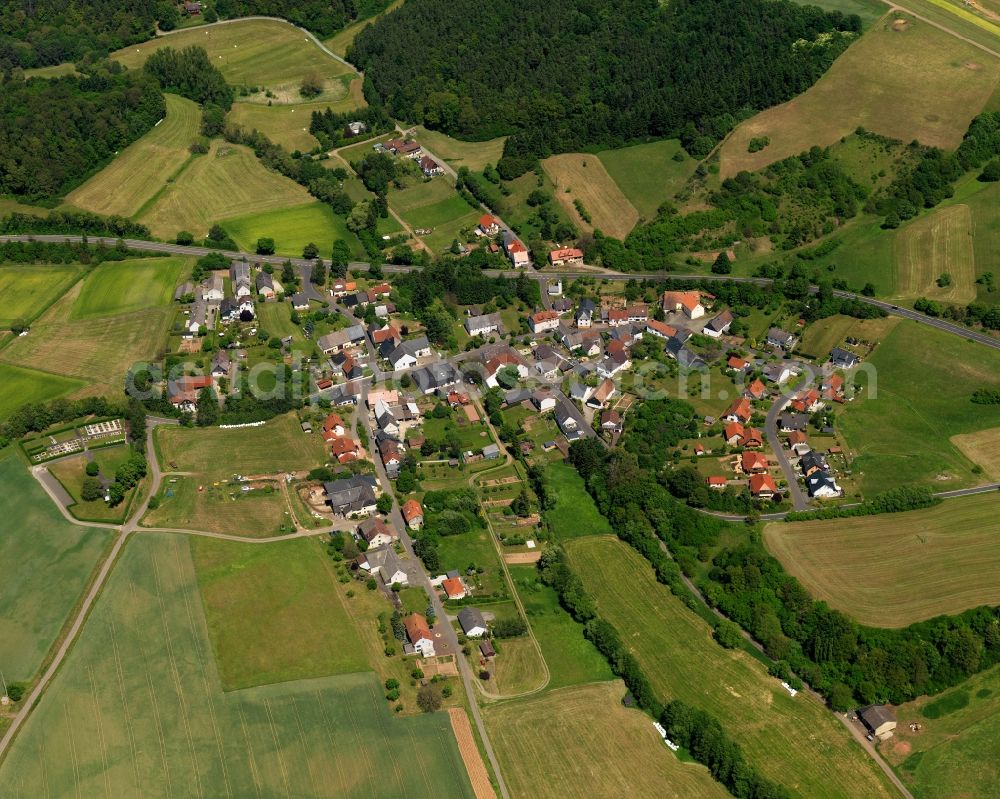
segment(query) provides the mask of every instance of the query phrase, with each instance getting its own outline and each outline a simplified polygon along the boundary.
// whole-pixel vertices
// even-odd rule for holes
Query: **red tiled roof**
[[[747,387],[746,391],[755,399],[761,399],[766,393],[766,387],[758,377]]]
[[[582,250],[575,248],[565,248],[561,249],[557,249],[550,252],[549,257],[550,262],[561,260],[582,258],[583,254]]]
[[[722,476],[707,476],[707,484],[710,486],[725,486],[727,483],[727,479]]]
[[[442,585],[448,597],[460,596],[466,593],[465,587],[460,578],[450,578],[443,581]]]
[[[413,499],[409,499],[402,506],[401,511],[405,521],[408,523],[415,518],[423,516],[422,508],[418,502]]]
[[[749,482],[751,494],[756,495],[769,490],[772,494],[777,493],[778,489],[776,484],[773,479],[769,474],[759,474],[757,475],[752,475]]]
[[[744,471],[748,473],[757,469],[766,469],[768,466],[767,458],[761,453],[753,452],[743,452],[741,456],[741,463]]]
[[[752,408],[750,402],[747,398],[741,398],[734,401],[724,415],[725,416],[735,415],[739,419],[743,421],[748,421],[752,415]]]
[[[749,363],[745,360],[735,356],[731,356],[727,362],[728,367],[733,369],[740,370],[744,370]]]
[[[421,614],[417,613],[412,613],[404,619],[404,625],[408,638],[411,643],[415,644],[422,639],[433,640],[430,630],[425,617]]]
[[[650,329],[666,337],[673,337],[677,332],[676,328],[659,321],[651,319],[647,321],[647,329]]]

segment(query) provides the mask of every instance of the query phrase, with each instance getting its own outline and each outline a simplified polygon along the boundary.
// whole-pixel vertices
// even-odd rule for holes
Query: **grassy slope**
[[[577,622],[561,607],[555,590],[540,583],[535,565],[509,565],[509,570],[525,609],[527,617],[550,671],[550,681],[546,688],[554,689],[572,685],[612,679],[613,675],[605,659],[583,635],[582,625]]]
[[[805,585],[810,594],[866,624],[881,627],[899,627],[937,615],[954,614],[983,604],[1000,605],[1000,585],[995,578],[1000,569],[1000,498],[994,493],[949,500],[932,509],[890,515],[823,521],[768,524],[764,533],[765,544],[787,569]]]
[[[697,161],[683,153],[679,140],[664,140],[601,152],[598,157],[616,184],[643,218],[652,219],[660,205],[672,198],[694,171]],[[673,159],[679,152],[684,158],[679,162]]]
[[[550,491],[555,495],[556,503],[554,507],[545,511],[545,519],[556,537],[561,540],[582,536],[608,533],[612,532],[606,519],[599,513],[578,472],[571,466],[563,462],[555,462],[545,468],[545,478]]]
[[[904,32],[891,28],[892,17],[877,22],[835,62],[829,71],[809,90],[789,102],[764,111],[741,124],[721,147],[721,175],[730,175],[744,169],[754,170],[815,145],[830,145],[859,126],[907,142],[917,139],[923,143],[951,149],[958,145],[972,118],[984,105],[997,84],[998,72],[990,55],[924,23],[914,20]],[[772,140],[769,146],[756,154],[747,153],[749,139],[766,135]],[[965,64],[978,64],[984,68],[970,70]]]
[[[301,539],[264,546],[256,546],[204,538],[192,538],[191,549],[205,608],[210,636],[224,689],[228,690],[284,681],[365,671],[369,669],[358,636],[341,603],[330,573],[321,560],[326,555],[315,541]]]
[[[177,427],[162,427],[157,429],[158,451],[164,469],[174,460],[179,471],[192,471],[208,475],[230,476],[235,469],[245,474],[273,474],[279,471],[310,469],[324,462],[324,447],[322,437],[302,433],[295,416],[289,414],[277,418],[260,427],[230,430],[215,428],[197,430]]]
[[[344,218],[336,216],[327,204],[316,201],[309,203],[252,214],[228,220],[222,226],[244,250],[254,251],[258,237],[274,238],[277,254],[301,257],[305,244],[314,243],[320,247],[321,255],[328,255],[334,240],[341,238],[348,242],[357,256],[361,256],[361,245],[355,234],[348,229]]]
[[[953,204],[935,210],[901,229],[896,240],[897,281],[900,297],[911,299],[925,297],[939,301],[965,305],[975,299],[976,291],[975,279],[976,275],[971,211],[967,204]],[[951,276],[951,285],[939,287],[936,281],[944,272]]]
[[[7,364],[0,364],[0,418],[4,418],[23,405],[48,401],[72,393],[85,385],[84,381],[27,368],[23,368]]]
[[[619,702],[626,690],[619,681],[569,688],[485,709],[484,718],[513,799],[612,799],[626,795],[636,797],[654,796],[675,799],[719,798],[730,796],[701,766],[681,763],[662,743],[649,718],[638,711],[625,709]]]
[[[197,140],[201,118],[200,106],[190,100],[167,94],[167,114],[163,121],[116,157],[110,164],[68,195],[65,202],[78,208],[105,215],[115,214],[129,216],[138,212],[190,158],[189,146]]]
[[[167,341],[167,331],[172,311],[167,308],[156,308],[108,317],[69,321],[69,316],[81,290],[78,283],[33,325],[30,335],[16,340],[0,352],[0,361],[24,367],[38,367],[62,376],[76,378],[94,386],[90,391],[119,396],[124,375],[136,361],[153,359],[161,352]]]
[[[179,49],[190,46],[203,47],[231,85],[265,86],[277,90],[289,84],[298,85],[306,73],[313,71],[323,78],[330,79],[350,72],[350,68],[325,54],[292,25],[283,22],[259,20],[245,20],[225,24],[191,29],[117,51],[111,57],[131,69],[140,67],[154,50],[167,46]]]
[[[167,238],[174,236],[178,230],[187,230],[199,237],[204,236],[211,225],[217,221],[250,214],[281,210],[291,206],[310,202],[311,198],[305,188],[282,176],[265,168],[249,149],[216,140],[212,143],[207,154],[194,159],[189,166],[140,217],[139,221],[148,225],[154,234]]]
[[[586,590],[596,599],[599,614],[616,627],[622,639],[628,643],[661,699],[678,698],[714,714],[753,764],[765,776],[784,785],[796,794],[813,798],[840,797],[893,796],[883,776],[830,713],[807,693],[791,698],[774,678],[768,677],[763,666],[741,651],[725,650],[711,640],[709,626],[656,581],[648,562],[624,544],[609,537],[574,540],[567,545],[572,567],[582,577]]]
[[[70,315],[71,319],[78,320],[129,313],[151,308],[169,305],[183,269],[190,263],[190,259],[179,257],[140,259],[105,263],[88,273]]]
[[[0,493],[0,516],[4,519],[3,532],[0,536],[0,562],[7,564],[0,587],[0,669],[8,682],[27,679],[33,676],[83,590],[110,536],[110,531],[78,526],[67,522],[11,449],[0,455],[0,480],[6,489]]]
[[[32,320],[67,289],[82,271],[75,265],[34,265],[32,266],[0,266],[0,326],[6,327],[18,320]]]
[[[419,125],[412,128],[414,138],[435,155],[444,160],[457,171],[462,165],[473,171],[482,171],[487,164],[496,165],[502,154],[505,137],[476,142],[468,142],[453,138],[437,131],[430,130]]]
[[[390,799],[404,795],[416,798],[472,795],[446,714],[391,719],[377,681],[372,674],[341,675],[222,693],[188,544],[179,536],[144,535],[129,542],[66,663],[29,720],[0,769],[0,783],[10,795],[99,796],[364,796]]]
[[[590,154],[571,153],[553,156],[544,160],[542,165],[546,173],[555,185],[555,197],[576,225],[585,232],[597,229],[617,238],[624,239],[639,220],[639,213],[608,173],[600,159]],[[578,200],[592,220],[587,223],[576,207]]]
[[[861,489],[869,495],[899,485],[926,484],[942,491],[980,482],[971,472],[972,465],[948,439],[953,435],[973,432],[1000,425],[1000,406],[972,406],[968,399],[976,388],[1000,386],[1000,354],[943,332],[903,320],[870,356],[867,365],[877,372],[877,396],[866,391],[839,418],[841,430],[854,455],[853,472],[862,474]],[[947,476],[945,480],[935,479],[939,475]]]
[[[881,751],[894,766],[917,799],[937,799],[941,797],[962,797],[966,799],[986,799],[995,796],[1000,773],[995,755],[996,743],[1000,736],[1000,665],[976,675],[962,685],[941,696],[920,698],[897,708],[898,725],[894,738],[881,746]],[[908,730],[911,722],[920,723],[921,729],[915,733]]]

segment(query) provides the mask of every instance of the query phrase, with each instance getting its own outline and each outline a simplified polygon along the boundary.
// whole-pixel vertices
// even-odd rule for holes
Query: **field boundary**
[[[496,799],[496,793],[491,782],[480,752],[474,738],[469,720],[464,708],[448,708],[448,713],[451,725],[462,760],[465,765],[476,799]]]

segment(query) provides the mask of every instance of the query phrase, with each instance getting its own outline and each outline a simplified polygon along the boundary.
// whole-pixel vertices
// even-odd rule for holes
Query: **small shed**
[[[479,644],[479,649],[483,658],[490,660],[495,657],[496,653],[492,644],[488,639]]]

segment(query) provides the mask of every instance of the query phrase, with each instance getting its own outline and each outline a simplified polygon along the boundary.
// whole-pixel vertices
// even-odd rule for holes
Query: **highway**
[[[667,272],[626,273],[605,270],[599,272],[559,271],[528,272],[530,278],[543,282],[553,277],[572,279],[583,276],[612,281],[645,280],[703,280],[723,282],[729,281],[767,286],[774,282],[766,278],[705,274],[686,274]],[[908,319],[995,349],[1000,350],[1000,338],[889,303],[885,301],[845,291],[834,290],[834,296],[844,299],[851,299],[877,307],[892,315]],[[133,250],[199,257],[213,253],[220,253],[230,259],[282,265],[287,261],[300,268],[311,268],[313,261],[272,255],[266,256],[248,253],[135,239],[124,239],[124,245]],[[116,246],[119,240],[111,237],[88,237],[52,234],[40,235],[23,234],[19,235],[0,235],[0,242],[15,241],[37,241],[59,243],[63,242],[80,243],[85,239],[92,244],[102,244],[110,248]],[[402,273],[417,271],[421,267],[385,264],[380,267],[387,273]],[[485,274],[492,276],[512,276],[514,270],[484,270]]]

